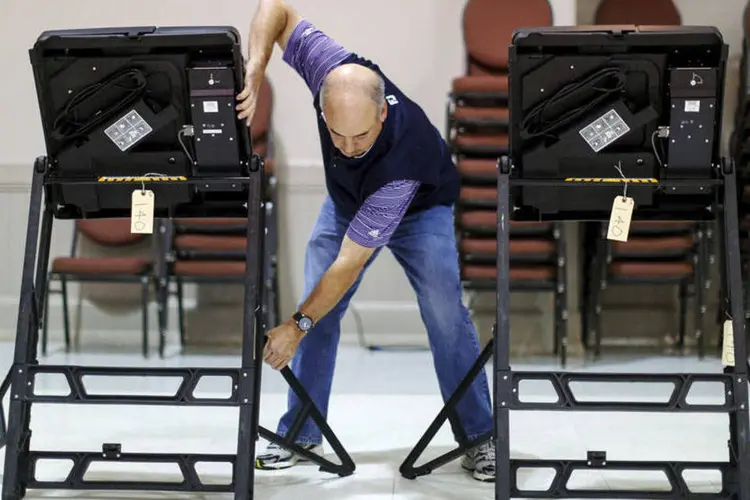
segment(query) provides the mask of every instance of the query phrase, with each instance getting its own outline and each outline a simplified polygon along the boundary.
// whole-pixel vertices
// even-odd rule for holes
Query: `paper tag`
[[[132,192],[131,217],[131,233],[148,234],[153,234],[154,205],[154,193],[149,190],[139,190]]]
[[[723,327],[723,335],[722,358],[722,366],[735,366],[734,338],[733,337],[733,325],[732,320],[725,320]]]
[[[634,207],[634,202],[631,197],[617,196],[613,203],[610,221],[608,230],[607,239],[622,242],[627,242],[631,220]]]

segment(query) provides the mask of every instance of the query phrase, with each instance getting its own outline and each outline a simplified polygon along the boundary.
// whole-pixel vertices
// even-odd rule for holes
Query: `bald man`
[[[327,416],[341,320],[364,272],[383,248],[387,246],[404,270],[415,292],[432,351],[434,365],[443,399],[448,400],[480,353],[479,339],[467,309],[463,304],[452,207],[459,194],[459,177],[445,142],[420,107],[387,78],[376,64],[345,49],[280,0],[261,0],[251,24],[245,89],[238,96],[238,117],[249,124],[255,110],[258,88],[276,42],[283,51],[283,60],[301,76],[313,95],[328,193],[319,214],[306,250],[303,300],[293,316],[270,332],[263,360],[278,371],[289,364],[323,415]],[[487,379],[483,370],[457,407],[457,414],[470,440],[493,430],[493,419]],[[492,439],[466,452],[461,465],[479,481],[495,481],[495,453]],[[273,443],[255,460],[259,469],[281,469],[293,466],[303,458]],[[295,442],[319,454],[322,440],[320,429],[308,418]],[[290,389],[287,412],[280,418],[277,433],[285,437],[300,409],[300,401]],[[409,408],[393,409],[404,412],[407,419]]]

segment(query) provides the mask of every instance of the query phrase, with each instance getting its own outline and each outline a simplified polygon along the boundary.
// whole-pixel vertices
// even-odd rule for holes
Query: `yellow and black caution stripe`
[[[163,176],[159,177],[155,176],[144,176],[140,177],[128,176],[102,176],[98,178],[98,182],[103,183],[119,183],[142,182],[170,182],[187,181],[187,177],[183,176]]]
[[[630,178],[626,179],[621,177],[603,178],[574,177],[573,177],[565,178],[565,182],[578,183],[622,183],[645,184],[658,184],[658,180],[654,178]]]

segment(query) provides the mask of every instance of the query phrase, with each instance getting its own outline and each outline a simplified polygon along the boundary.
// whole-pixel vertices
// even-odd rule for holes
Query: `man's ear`
[[[389,103],[385,102],[381,110],[381,114],[380,117],[381,123],[385,121],[387,117],[388,111],[388,104]]]

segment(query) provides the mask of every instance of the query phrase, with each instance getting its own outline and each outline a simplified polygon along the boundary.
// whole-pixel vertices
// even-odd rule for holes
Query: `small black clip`
[[[108,459],[120,459],[122,447],[120,443],[104,443],[102,446],[102,454],[103,458]]]
[[[607,460],[606,455],[606,451],[587,451],[587,465],[590,467],[601,468],[606,466],[606,462]]]

